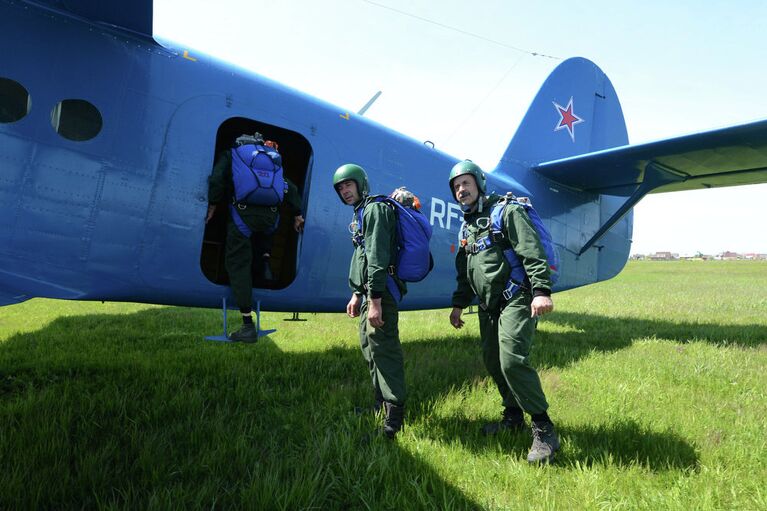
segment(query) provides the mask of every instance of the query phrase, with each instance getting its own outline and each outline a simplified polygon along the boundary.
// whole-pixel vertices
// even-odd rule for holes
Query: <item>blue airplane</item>
[[[115,2],[84,0],[0,0],[0,167],[0,306],[40,297],[83,300],[126,301],[213,308],[232,301],[223,261],[226,214],[220,214],[206,225],[207,179],[217,154],[243,133],[259,132],[279,143],[286,175],[301,188],[306,225],[300,236],[284,225],[276,236],[273,254],[274,282],[255,282],[254,298],[270,311],[343,311],[348,299],[347,266],[352,249],[348,229],[353,212],[339,201],[330,181],[334,170],[344,163],[355,162],[368,171],[374,193],[388,193],[402,185],[418,195],[433,229],[434,269],[423,282],[411,285],[404,309],[447,308],[455,282],[454,257],[461,214],[445,178],[458,159],[364,118],[232,65],[152,37],[152,1]],[[554,238],[561,260],[557,292],[615,277],[626,264],[631,245],[633,207],[645,194],[767,182],[767,120],[639,145],[629,145],[621,106],[609,79],[595,64],[581,57],[563,61],[545,81],[496,168],[488,173],[488,189],[530,197]]]

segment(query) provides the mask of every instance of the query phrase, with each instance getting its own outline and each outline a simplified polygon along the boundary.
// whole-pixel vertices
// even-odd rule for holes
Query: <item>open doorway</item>
[[[265,140],[271,140],[278,143],[283,166],[284,176],[295,184],[302,198],[302,211],[305,216],[307,204],[306,192],[312,159],[312,151],[308,140],[299,133],[272,125],[241,117],[235,117],[225,121],[218,129],[214,151],[214,161],[225,151],[231,150],[235,143],[236,138],[244,134],[261,133]],[[273,238],[270,263],[272,280],[264,280],[260,254],[254,254],[252,271],[254,288],[279,289],[285,288],[294,280],[297,268],[298,246],[298,235],[293,228],[293,218],[286,203],[279,206],[280,221]],[[218,204],[215,215],[205,226],[200,262],[203,273],[207,279],[216,284],[229,285],[229,280],[224,263],[227,227],[229,219],[229,202]],[[251,243],[255,248],[258,243]]]

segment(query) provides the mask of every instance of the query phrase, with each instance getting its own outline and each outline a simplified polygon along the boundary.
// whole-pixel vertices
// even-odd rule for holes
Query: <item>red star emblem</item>
[[[573,99],[571,96],[566,107],[564,107],[555,102],[552,102],[560,117],[558,122],[554,129],[556,131],[566,128],[573,142],[575,141],[574,129],[574,125],[584,122],[584,120],[573,113]]]

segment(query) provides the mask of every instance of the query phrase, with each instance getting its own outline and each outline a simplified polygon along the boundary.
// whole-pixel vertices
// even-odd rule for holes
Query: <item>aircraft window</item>
[[[58,103],[54,108],[51,114],[51,122],[56,132],[65,138],[74,141],[86,141],[92,139],[101,131],[102,125],[102,116],[98,109],[88,101],[76,99],[67,99]]]
[[[31,108],[31,99],[27,90],[19,83],[13,80],[5,78],[0,78],[0,123],[10,123],[18,121],[27,115]]]

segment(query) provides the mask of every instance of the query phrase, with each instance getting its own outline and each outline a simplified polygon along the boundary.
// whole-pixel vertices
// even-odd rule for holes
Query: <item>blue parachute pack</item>
[[[259,144],[244,144],[232,149],[232,174],[235,192],[234,201],[240,204],[266,206],[276,206],[281,203],[287,190],[287,184],[284,178],[280,153],[274,148]]]
[[[551,284],[557,283],[559,276],[559,256],[550,234],[539,215],[527,197],[516,197],[510,191],[493,206],[490,217],[490,234],[484,238],[478,239],[475,244],[478,251],[488,248],[494,243],[498,243],[502,246],[505,238],[503,222],[504,212],[507,205],[514,204],[523,207],[538,235],[546,256],[550,271]],[[528,288],[529,281],[523,265],[514,251],[506,241],[503,251],[505,257],[511,268],[510,277],[502,296],[508,301],[520,288]],[[462,227],[461,239],[466,239]]]
[[[433,268],[433,259],[429,248],[429,244],[432,233],[432,228],[425,216],[418,210],[413,207],[403,205],[392,197],[379,195],[370,197],[370,201],[383,202],[393,209],[396,219],[397,254],[395,264],[389,267],[389,276],[395,275],[401,280],[407,282],[417,282],[423,280]],[[364,246],[363,206],[356,211],[357,230],[353,234],[353,241],[356,246]],[[389,278],[387,282],[387,287],[396,300],[400,301],[402,297],[393,279]]]

